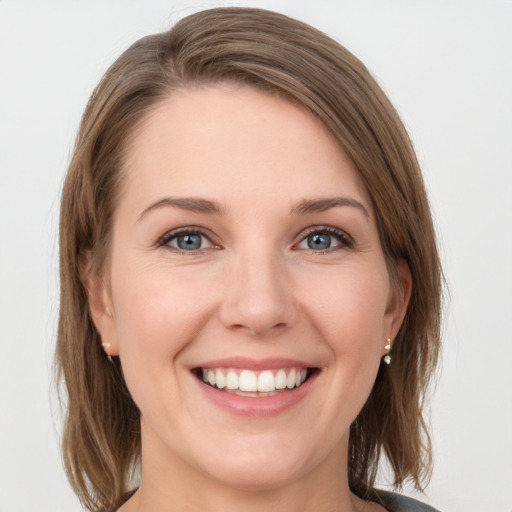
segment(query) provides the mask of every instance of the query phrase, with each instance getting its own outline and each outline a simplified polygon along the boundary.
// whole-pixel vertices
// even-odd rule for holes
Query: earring
[[[390,365],[391,361],[391,357],[388,352],[383,358],[383,362],[388,365]],[[387,343],[384,348],[389,351],[391,350],[391,340],[389,337],[386,341]]]
[[[113,360],[111,355],[105,350],[105,352],[107,356],[108,361],[113,364]],[[102,346],[104,349],[109,349],[110,347],[110,343],[102,343]]]

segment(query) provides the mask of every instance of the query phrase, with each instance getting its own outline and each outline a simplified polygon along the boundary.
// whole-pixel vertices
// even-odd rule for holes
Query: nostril
[[[239,323],[233,325],[229,328],[234,331],[245,332],[252,337],[256,337],[271,334],[276,334],[281,331],[286,329],[287,324],[284,322],[280,322],[269,326],[262,323],[260,324],[256,322],[248,322],[246,325]]]

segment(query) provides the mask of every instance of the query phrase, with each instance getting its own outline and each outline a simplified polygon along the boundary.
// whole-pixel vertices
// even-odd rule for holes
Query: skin
[[[93,318],[109,354],[120,357],[128,387],[141,412],[142,458],[142,485],[136,494],[121,508],[121,512],[188,510],[228,511],[328,511],[385,510],[376,504],[362,502],[348,490],[347,457],[349,428],[370,394],[388,338],[394,339],[405,314],[412,285],[406,263],[398,263],[399,287],[392,285],[378,236],[372,204],[353,164],[322,124],[297,105],[244,86],[220,85],[178,91],[153,109],[129,141],[123,188],[114,217],[111,253],[104,276],[88,276]],[[299,403],[277,415],[246,417],[226,412],[206,398],[190,369],[202,362],[235,356],[251,358],[278,357],[298,359],[320,370],[308,393]],[[189,226],[204,234],[199,250],[187,251],[177,248],[178,238],[162,240],[165,235]],[[192,211],[189,204],[171,205],[164,198],[199,198],[216,203],[219,212]],[[349,198],[348,204],[332,206],[322,211],[302,211],[297,205],[324,198]],[[310,249],[307,236],[313,232],[325,234],[325,226],[342,232],[339,236],[329,232],[331,247],[325,250]]]

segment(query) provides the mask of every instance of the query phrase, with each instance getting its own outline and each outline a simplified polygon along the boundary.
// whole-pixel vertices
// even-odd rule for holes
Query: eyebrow
[[[346,206],[353,207],[361,211],[367,219],[371,218],[369,212],[365,206],[360,202],[352,198],[346,197],[335,197],[333,198],[322,198],[302,201],[292,208],[291,213],[294,214],[302,214],[323,212],[335,207]]]
[[[140,221],[148,212],[164,207],[174,207],[197,213],[201,213],[221,215],[224,214],[224,209],[217,202],[201,198],[191,197],[180,198],[166,197],[152,204],[141,213],[138,219]],[[332,198],[325,198],[302,200],[290,210],[290,214],[303,214],[323,212],[335,207],[347,206],[356,208],[362,212],[367,219],[371,218],[367,209],[361,202],[352,198],[344,197],[336,197]]]
[[[219,203],[201,198],[189,197],[180,198],[166,197],[152,204],[141,213],[138,219],[139,221],[148,213],[156,209],[164,207],[174,207],[198,213],[214,214],[221,215],[225,212]]]

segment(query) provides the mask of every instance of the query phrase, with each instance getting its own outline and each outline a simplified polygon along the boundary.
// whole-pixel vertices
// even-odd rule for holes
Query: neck
[[[270,509],[274,512],[315,512],[322,510],[349,512],[359,512],[364,504],[351,493],[348,485],[347,458],[348,443],[344,441],[342,446],[338,447],[326,461],[290,481],[284,480],[275,485],[268,484],[257,487],[250,487],[221,481],[191,466],[180,458],[161,451],[149,453],[142,451],[142,475],[140,488],[130,500],[121,508],[119,512],[165,512],[207,510],[211,512],[253,512]]]

